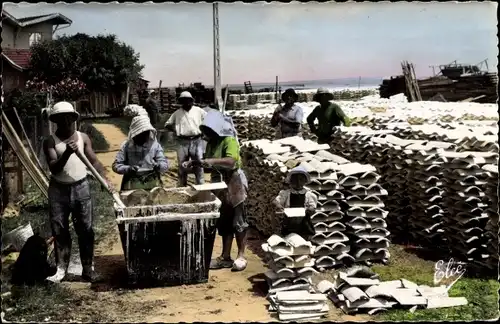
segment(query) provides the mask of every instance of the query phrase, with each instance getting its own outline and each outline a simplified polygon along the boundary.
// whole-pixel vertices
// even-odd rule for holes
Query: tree
[[[133,48],[118,40],[115,35],[106,35],[90,36],[86,34],[79,33],[71,36],[62,36],[54,40],[38,43],[33,46],[30,62],[30,77],[38,82],[44,82],[51,87],[67,80],[78,80],[84,83],[87,91],[110,92],[120,95],[126,88],[128,83],[135,82],[140,78],[144,66],[139,63],[139,54],[135,52]]]

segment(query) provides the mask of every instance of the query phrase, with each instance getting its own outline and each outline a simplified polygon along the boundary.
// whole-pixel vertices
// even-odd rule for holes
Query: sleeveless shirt
[[[58,182],[66,184],[71,184],[79,181],[87,177],[87,167],[74,152],[70,157],[60,173],[56,174],[52,174],[52,177]],[[55,144],[55,150],[58,158],[62,156],[66,149],[67,144],[59,139],[54,133],[52,136],[54,140]],[[77,142],[78,150],[83,153],[84,151],[84,142],[81,133],[77,131]]]

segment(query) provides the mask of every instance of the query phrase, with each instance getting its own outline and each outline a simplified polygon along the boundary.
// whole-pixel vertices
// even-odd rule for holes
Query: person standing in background
[[[49,119],[58,126],[55,133],[46,138],[43,144],[44,151],[51,174],[48,191],[49,214],[52,231],[55,241],[55,250],[57,273],[48,280],[56,282],[63,280],[66,275],[70,259],[72,241],[69,228],[69,217],[71,213],[75,230],[77,234],[81,260],[83,268],[82,279],[92,282],[97,281],[99,277],[94,270],[93,263],[94,251],[93,210],[90,185],[87,179],[87,168],[77,155],[77,150],[86,156],[89,161],[106,181],[109,188],[115,190],[108,179],[105,168],[98,160],[92,148],[92,144],[88,135],[75,130],[75,122],[79,117],[72,104],[67,102],[58,102],[52,107]]]
[[[298,97],[297,93],[291,88],[285,91],[282,95],[282,100],[286,103],[282,106],[278,106],[271,120],[271,127],[278,127],[276,138],[284,138],[296,136],[300,136],[301,125],[303,121],[304,113],[302,107],[296,104]]]
[[[187,181],[189,168],[184,168],[183,163],[190,160],[197,161],[202,160],[205,146],[202,137],[202,133],[200,128],[207,113],[204,109],[194,105],[194,99],[189,91],[183,91],[179,97],[179,103],[183,106],[173,113],[165,124],[166,129],[174,132],[178,140],[177,158],[178,162],[179,187],[183,187],[187,186]],[[196,184],[204,184],[204,171],[202,167],[198,165],[193,165],[196,180]]]
[[[334,100],[333,94],[325,88],[319,88],[312,99],[320,104],[311,112],[307,118],[307,122],[310,128],[311,132],[317,136],[319,144],[328,144],[332,139],[334,128],[342,125],[350,126],[350,120],[338,105],[329,101]],[[318,122],[318,127],[314,124],[317,118]]]
[[[150,90],[149,93],[148,98],[146,99],[144,108],[148,113],[150,121],[154,128],[158,127],[157,126],[159,110],[159,103],[156,97],[156,93],[154,90]]]

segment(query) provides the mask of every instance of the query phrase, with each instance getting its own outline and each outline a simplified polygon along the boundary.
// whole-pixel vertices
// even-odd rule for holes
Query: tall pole
[[[214,100],[217,107],[219,109],[224,113],[224,107],[222,98],[221,85],[220,59],[219,29],[218,7],[218,3],[214,2],[213,5],[213,30],[214,52]]]

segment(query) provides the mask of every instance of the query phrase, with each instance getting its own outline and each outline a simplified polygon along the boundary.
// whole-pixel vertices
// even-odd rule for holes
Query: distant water
[[[383,78],[344,78],[342,79],[312,80],[296,81],[279,82],[279,86],[282,91],[291,88],[298,90],[317,89],[322,87],[330,89],[357,89],[378,88],[381,83]],[[265,88],[275,88],[275,83],[252,83],[252,87],[254,91]],[[234,85],[229,85],[230,90],[244,90],[244,84],[236,84]]]

